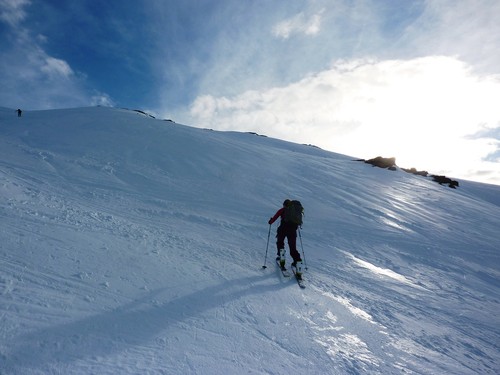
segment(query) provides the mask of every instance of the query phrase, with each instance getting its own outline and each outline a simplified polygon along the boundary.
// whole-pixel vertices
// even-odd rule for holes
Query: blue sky
[[[252,131],[300,143],[311,143],[326,149],[356,157],[395,156],[400,167],[413,167],[460,178],[500,184],[500,111],[497,106],[500,95],[500,1],[494,0],[212,0],[76,1],[0,0],[0,106],[29,110],[104,105],[146,110],[161,118],[170,118],[179,123],[222,130]]]

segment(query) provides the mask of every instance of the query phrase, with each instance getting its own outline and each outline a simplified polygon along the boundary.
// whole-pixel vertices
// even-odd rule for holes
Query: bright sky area
[[[193,126],[224,130],[251,131],[295,142],[313,144],[325,149],[359,158],[396,157],[398,166],[500,185],[500,0],[258,0],[246,1],[224,0],[170,0],[120,1],[0,0],[0,106],[32,110],[101,105],[145,110],[158,117]]]

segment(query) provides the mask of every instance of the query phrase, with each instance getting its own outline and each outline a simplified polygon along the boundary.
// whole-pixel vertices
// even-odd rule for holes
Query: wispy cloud
[[[4,50],[0,62],[0,79],[5,90],[0,90],[0,101],[4,106],[21,107],[29,109],[39,109],[88,105],[93,101],[86,87],[85,76],[75,71],[66,60],[50,55],[44,48],[49,41],[48,37],[36,31],[31,24],[26,24],[27,14],[33,2],[25,0],[0,0],[0,22],[3,21],[7,26],[6,30],[10,38],[2,40]]]
[[[55,76],[61,77],[68,78],[73,75],[73,71],[67,62],[53,57],[47,56],[44,63],[42,63],[41,67],[41,71],[51,77],[57,77]]]
[[[115,102],[114,101],[108,94],[102,93],[95,93],[91,98],[91,103],[89,103],[93,106],[100,106],[111,107],[115,106]]]
[[[318,13],[312,15],[308,17],[302,12],[291,18],[280,22],[273,27],[273,34],[277,37],[288,39],[291,35],[296,34],[315,35],[319,33],[321,25],[323,9]]]
[[[426,0],[421,14],[409,24],[401,38],[395,45],[396,49],[415,55],[441,55],[456,56],[472,65],[476,69],[491,73],[498,72],[498,67],[500,63],[500,51],[499,47],[500,33],[500,2],[496,0],[460,0],[456,1],[450,0]]]
[[[26,16],[25,7],[31,3],[29,0],[0,0],[0,20],[12,26],[17,26]]]

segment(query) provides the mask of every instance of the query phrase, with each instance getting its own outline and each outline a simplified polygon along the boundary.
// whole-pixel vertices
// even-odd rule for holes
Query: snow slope
[[[100,108],[24,112],[18,119],[13,109],[1,108],[0,121],[0,375],[13,374],[500,374],[500,187],[464,181],[456,191],[419,176],[375,168],[342,155],[252,134],[199,129],[150,118],[134,111]],[[300,290],[293,279],[284,280],[274,265],[276,224],[272,227],[267,257],[268,221],[286,197],[302,200],[306,214],[299,244],[307,265],[306,290]]]

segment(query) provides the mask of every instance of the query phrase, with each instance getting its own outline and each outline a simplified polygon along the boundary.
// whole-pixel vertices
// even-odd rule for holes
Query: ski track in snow
[[[500,187],[463,181],[456,191],[421,177],[379,169],[334,153],[250,134],[196,129],[152,119],[131,111],[102,108],[24,112],[22,119],[11,118],[14,111],[0,110],[0,374],[306,374],[496,374],[500,372],[499,350],[500,228]],[[268,269],[263,269],[268,230],[267,221],[286,197],[301,199],[307,211],[298,244],[306,259],[306,289],[301,290],[293,278],[284,279],[274,264],[276,225],[272,227],[267,257]]]

